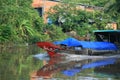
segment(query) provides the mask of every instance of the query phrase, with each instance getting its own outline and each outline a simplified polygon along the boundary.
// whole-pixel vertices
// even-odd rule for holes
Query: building
[[[106,27],[107,28],[115,30],[117,30],[117,23],[115,22],[111,22],[107,24]]]
[[[44,14],[49,11],[50,8],[56,5],[58,5],[62,3],[62,2],[59,1],[61,0],[33,0],[32,5],[32,7],[36,9],[37,10],[38,10],[40,16],[41,16],[44,18],[45,24],[47,21],[46,17],[47,19],[47,14]],[[96,9],[103,9],[101,8],[100,8],[92,6],[85,5],[81,4],[77,4],[77,8],[79,9],[88,11],[92,12]]]
[[[54,5],[58,5],[62,3],[60,0],[33,0],[32,5],[32,7],[38,11],[40,16],[43,17],[45,23],[49,23],[48,22],[49,19],[47,17],[49,16],[45,13],[47,12],[51,9],[49,8],[56,6]],[[85,10],[90,12],[94,12],[96,10],[103,10],[103,8],[101,7],[87,5],[81,4],[76,4],[76,7],[81,10]],[[112,28],[116,30],[117,28],[117,24],[115,23],[110,23],[112,24],[109,23],[108,22],[107,27],[110,25],[111,26],[112,25]]]
[[[49,11],[50,8],[54,6],[59,4],[60,3],[56,1],[44,0],[33,0],[32,7],[36,9],[39,13],[40,16],[44,18],[44,22],[47,23],[47,14],[44,14],[48,11]]]

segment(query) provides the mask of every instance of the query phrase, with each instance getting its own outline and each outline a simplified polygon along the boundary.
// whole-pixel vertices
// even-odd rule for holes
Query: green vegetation
[[[80,10],[75,7],[77,5],[71,4],[61,4],[61,5],[53,7],[52,9],[56,11],[55,13],[51,13],[51,11],[49,11],[49,18],[51,18],[53,22],[53,24],[55,24],[59,26],[63,29],[63,32],[68,32],[72,30],[76,31],[78,35],[82,36],[83,35],[87,34],[88,32],[92,33],[93,30],[100,29],[109,29],[105,27],[109,21],[110,23],[111,21],[111,16],[108,16],[110,15],[104,13],[104,10],[103,12],[98,10],[97,11],[89,12],[88,12],[84,10]]]
[[[43,20],[39,15],[36,10],[31,7],[32,0],[0,0],[0,79],[5,80],[31,80],[29,79],[30,77],[29,76],[32,71],[32,70],[36,70],[38,69],[42,66],[42,62],[40,61],[35,62],[32,55],[38,53],[40,49],[37,49],[35,46],[31,47],[31,45],[25,45],[25,43],[32,44],[36,43],[38,41],[52,41],[61,40],[67,37],[68,37],[65,33],[65,32],[73,30],[77,32],[77,34],[81,36],[86,34],[88,32],[92,33],[93,30],[100,29],[106,29],[105,27],[108,22],[113,22],[113,21],[117,22],[118,26],[119,30],[120,29],[119,24],[120,26],[120,13],[119,15],[120,7],[119,5],[120,1],[118,0],[69,0],[65,0],[63,1],[71,4],[67,4],[53,7],[53,8],[56,12],[57,13],[53,13],[49,12],[48,14],[50,19],[52,19],[53,24],[44,24]],[[78,3],[83,3],[87,5],[97,6],[101,6],[104,7],[104,11],[101,11],[87,12],[83,10],[79,10],[75,8],[76,4],[80,4]]]
[[[0,7],[1,7],[0,14],[0,37],[0,42],[2,43],[6,42],[19,43],[34,43],[38,41],[51,41],[65,39],[63,38],[67,37],[64,32],[71,31],[69,30],[74,30],[76,31],[78,35],[83,35],[87,33],[85,32],[92,32],[92,30],[99,29],[106,29],[105,27],[107,23],[112,22],[117,22],[119,27],[120,22],[119,17],[120,17],[119,12],[119,0],[100,0],[102,1],[94,0],[79,0],[73,1],[75,0],[69,0],[69,3],[71,4],[66,3],[68,4],[65,3],[61,5],[53,7],[53,8],[56,12],[57,13],[53,13],[49,12],[48,14],[51,19],[52,19],[53,23],[52,25],[45,24],[44,25],[43,20],[39,15],[31,6],[32,1],[28,1],[22,0],[21,1],[15,0],[9,0],[7,1],[1,0]],[[106,11],[101,11],[87,12],[83,10],[80,10],[75,8],[76,4],[80,4],[78,3],[86,3],[87,5],[98,6],[104,6],[104,10]],[[47,34],[43,34],[46,32],[44,31],[48,31],[51,33]],[[68,2],[68,0],[63,0],[63,2]],[[64,35],[66,36],[63,36]],[[62,37],[59,37],[60,36]]]
[[[39,25],[40,24],[42,24],[42,20],[40,23],[39,19],[40,21],[40,19],[36,12],[31,8],[29,4],[31,4],[31,1],[26,1],[25,3],[25,0],[18,1],[16,0],[11,0],[13,1],[9,0],[7,1],[1,0],[0,7],[1,5],[0,18],[0,31],[2,32],[0,32],[2,36],[0,36],[0,42],[10,42],[8,41],[15,42],[21,42],[28,41],[30,37],[31,37],[35,34],[36,30],[34,27],[36,27],[34,22],[37,21],[39,21]],[[10,34],[10,35],[7,34],[11,33]]]
[[[118,26],[118,29],[120,29],[119,24],[120,26],[120,13],[119,15],[120,11],[120,7],[119,3],[120,5],[120,0],[110,0],[105,6],[105,13],[110,14],[108,15],[112,16],[112,20],[116,22],[117,22]]]
[[[23,0],[17,1],[19,0],[10,0],[6,1],[2,0],[0,2],[1,11],[0,9],[0,25],[1,23],[0,28],[0,42],[4,43],[5,42],[22,43],[34,43],[38,41],[43,41],[48,40],[53,41],[53,36],[46,39],[49,35],[45,35],[44,32],[45,27],[46,29],[46,24],[43,23],[43,20],[40,16],[39,18],[39,14],[32,8],[30,4],[33,2],[31,1]],[[51,27],[53,27],[52,25]],[[57,33],[53,33],[55,34]],[[54,35],[56,36],[58,35]]]
[[[90,6],[88,5],[93,6],[105,7],[103,6],[111,0],[60,0],[67,3],[69,3],[67,2],[78,4],[82,4]]]

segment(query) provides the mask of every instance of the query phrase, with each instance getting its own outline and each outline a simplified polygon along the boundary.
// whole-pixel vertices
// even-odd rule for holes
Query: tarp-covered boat
[[[105,42],[105,41],[110,42],[116,45],[117,45],[118,48],[120,48],[120,30],[95,30],[94,32],[93,30],[96,40],[96,41],[100,41]]]
[[[81,47],[80,51],[84,50],[83,51],[83,53],[91,54],[92,53],[98,52],[102,52],[106,53],[104,52],[117,51],[118,50],[117,46],[114,44],[109,42],[105,42],[93,41],[80,41],[74,38],[68,38],[62,41],[58,41],[54,42],[54,44],[59,45],[66,45],[68,47],[72,47],[76,48],[77,47]]]
[[[108,42],[103,42],[93,41],[95,42],[91,41],[80,41],[74,38],[68,38],[62,41],[54,42],[54,44],[58,45],[62,44],[67,46],[70,47],[74,47],[81,46],[83,48],[87,48],[97,50],[117,50],[117,48],[115,44]]]
[[[120,36],[120,30],[97,30],[95,31],[94,32],[94,33],[96,37],[96,41],[84,41],[78,40],[74,38],[71,37],[61,41],[56,41],[52,43],[50,42],[37,42],[37,45],[41,48],[45,49],[48,53],[48,54],[52,56],[56,53],[57,53],[56,50],[60,52],[62,52],[60,51],[69,53],[84,54],[91,55],[96,54],[100,54],[100,55],[104,53],[106,54],[107,53],[119,53],[120,51],[120,39],[119,34]]]

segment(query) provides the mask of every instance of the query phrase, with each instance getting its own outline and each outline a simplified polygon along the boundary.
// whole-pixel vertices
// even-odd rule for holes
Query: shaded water
[[[0,45],[0,80],[30,80],[30,74],[32,71],[37,69],[42,66],[42,62],[40,61],[34,61],[32,55],[38,52],[41,49],[39,49],[34,45],[28,45],[30,46],[23,45],[19,45],[8,44],[4,45]]]
[[[32,56],[35,55],[40,52],[40,48],[36,47],[35,45],[23,46],[17,46],[13,45],[15,46],[3,46],[5,47],[0,46],[0,80],[38,80],[43,80],[43,78],[50,78],[47,80],[120,80],[120,59],[118,58],[99,59],[98,58],[81,60],[66,60],[65,57],[59,57],[51,58],[51,59],[47,56],[46,56],[43,58],[37,59]],[[96,65],[95,67],[95,64],[99,64],[98,66]],[[91,66],[92,65],[94,66]]]

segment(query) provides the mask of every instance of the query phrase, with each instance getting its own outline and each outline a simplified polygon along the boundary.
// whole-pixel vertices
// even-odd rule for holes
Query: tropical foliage
[[[85,35],[87,31],[88,32],[91,32],[96,29],[107,29],[104,27],[108,24],[107,23],[111,21],[111,17],[103,12],[102,14],[101,11],[98,11],[88,12],[84,10],[77,9],[76,6],[77,5],[71,4],[67,4],[69,3],[65,4],[58,5],[53,8],[52,9],[56,12],[52,12],[52,14],[50,10],[49,13],[49,19],[50,17],[53,22],[53,24],[55,24],[59,26],[63,29],[63,32],[70,32],[68,31],[74,30],[78,33],[77,34],[81,35]]]
[[[39,15],[35,9],[31,7],[32,0],[31,1],[25,0],[9,0],[7,1],[1,0],[0,3],[1,10],[0,11],[0,36],[1,34],[0,38],[0,42],[15,42],[13,43],[23,42],[21,43],[25,42],[34,43],[32,42],[41,41],[48,40],[46,37],[49,35],[44,35],[44,29],[46,25],[43,22],[43,20]],[[49,40],[52,40],[54,38],[49,37]],[[55,36],[57,36],[56,34]]]
[[[1,4],[0,2],[1,6],[0,4],[2,10],[0,12],[1,13],[0,16],[0,28],[2,36],[1,35],[0,41],[3,42],[3,41],[6,42],[7,40],[15,42],[17,41],[21,42],[25,41],[25,42],[29,40],[29,38],[33,36],[35,33],[36,32],[35,27],[36,27],[34,22],[37,21],[38,21],[40,22],[39,24],[42,24],[42,20],[41,18],[41,22],[38,20],[40,20],[40,17],[34,13],[36,12],[31,8],[29,4],[32,2],[30,1],[26,1],[26,4],[24,0],[19,1],[15,0],[11,0],[13,1],[9,0],[7,1],[1,0]],[[40,25],[39,25],[39,27],[43,27]],[[9,34],[10,33],[12,34]]]
[[[118,26],[118,29],[120,29],[119,24],[120,26],[120,13],[119,15],[120,11],[120,7],[119,3],[120,5],[120,0],[110,0],[105,6],[105,13],[110,14],[108,15],[112,16],[112,20],[116,22],[117,22]]]
[[[69,0],[69,4],[68,5],[68,0],[60,0],[64,2],[65,3],[58,6],[53,7],[52,9],[54,9],[55,13],[50,13],[52,12],[46,13],[48,14],[50,19],[52,19],[53,24],[52,25],[48,25],[43,23],[43,20],[39,15],[36,10],[31,7],[32,0],[31,1],[25,0],[19,0],[21,1],[15,0],[10,0],[4,1],[6,0],[1,0],[0,3],[1,10],[0,11],[0,42],[12,42],[16,43],[25,42],[34,43],[38,41],[53,41],[58,39],[62,39],[66,37],[66,35],[63,32],[74,30],[80,35],[83,35],[87,33],[85,32],[92,32],[92,30],[99,29],[106,29],[105,27],[108,22],[112,22],[114,21],[118,23],[119,26],[120,22],[119,17],[120,17],[119,12],[119,0],[109,0],[111,1],[105,0],[98,1],[94,0],[79,0],[73,1],[75,0]],[[98,6],[102,6],[105,5],[104,8],[106,12],[102,11],[87,12],[83,10],[80,10],[75,7],[75,5],[81,3],[85,3],[88,5]],[[46,32],[46,30],[50,32],[49,34],[45,34]],[[60,35],[61,37],[61,38],[59,37]],[[63,36],[64,34],[65,36]]]
[[[60,0],[60,1],[68,3],[68,2],[76,4],[83,4],[89,6],[89,5],[92,6],[97,6],[104,7],[105,4],[109,2],[109,0]]]
[[[36,47],[36,45],[23,46],[23,44],[21,47],[21,43],[34,43],[38,41],[54,41],[63,39],[67,37],[64,32],[72,30],[76,31],[78,35],[83,35],[87,33],[87,32],[91,32],[96,29],[106,29],[105,26],[108,22],[116,21],[120,26],[120,15],[119,13],[120,9],[120,5],[119,7],[120,0],[65,0],[63,1],[67,3],[70,2],[72,3],[69,5],[65,4],[65,5],[56,6],[52,9],[54,9],[56,13],[48,13],[50,19],[52,19],[52,24],[45,24],[43,23],[43,19],[38,15],[37,11],[32,8],[30,4],[32,3],[32,0],[0,0],[0,79],[5,80],[30,80],[30,73],[34,71],[32,70],[37,70],[41,67],[43,66],[42,61],[35,61],[35,59],[33,59],[33,54],[35,54],[39,52],[40,48]],[[83,3],[88,5],[103,6],[104,6],[105,12],[104,11],[90,12],[82,11],[75,8],[76,3]],[[75,2],[75,6],[73,3],[71,2]]]

